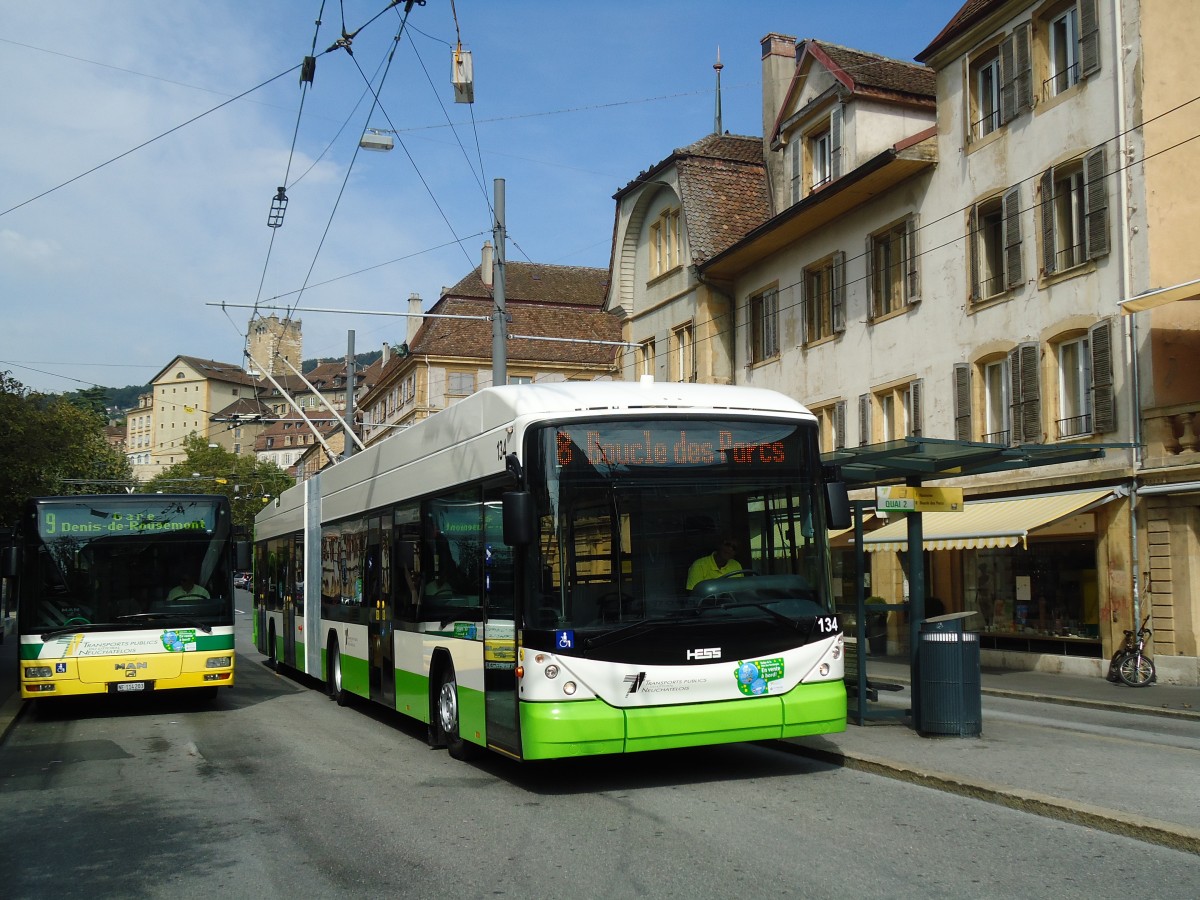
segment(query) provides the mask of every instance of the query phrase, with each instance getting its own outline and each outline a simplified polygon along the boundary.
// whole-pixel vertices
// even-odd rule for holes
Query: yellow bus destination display
[[[188,531],[209,532],[215,527],[212,507],[171,508],[167,509],[136,506],[100,509],[88,506],[68,507],[59,505],[52,507],[39,507],[38,530],[41,537],[90,537],[151,534]]]
[[[795,469],[803,458],[794,425],[744,425],[730,422],[729,426],[687,422],[674,427],[666,427],[660,423],[621,424],[608,427],[602,422],[576,428],[559,426],[556,435],[556,457],[558,466],[564,468],[584,463],[599,468],[651,469],[668,468],[717,467],[741,469]]]

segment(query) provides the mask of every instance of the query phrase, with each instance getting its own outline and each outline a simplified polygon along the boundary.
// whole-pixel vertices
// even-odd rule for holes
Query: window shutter
[[[967,363],[954,364],[954,397],[955,439],[961,441],[971,441],[971,366]]]
[[[859,400],[859,442],[860,446],[864,446],[869,444],[871,440],[870,434],[871,414],[871,396],[869,393],[860,395]]]
[[[787,150],[790,156],[791,164],[791,201],[793,205],[801,199],[801,162],[803,142],[799,135],[794,134],[789,142]]]
[[[830,120],[830,146],[831,178],[835,179],[841,176],[843,167],[841,159],[843,120],[843,106],[839,103],[832,110]]]
[[[978,206],[974,205],[969,209],[968,218],[968,257],[969,279],[969,299],[972,303],[977,302],[980,298],[979,265],[979,250],[983,237],[979,230]]]
[[[1086,182],[1084,193],[1087,254],[1090,260],[1106,255],[1109,251],[1108,238],[1107,212],[1108,208],[1105,152],[1103,145],[1085,155],[1084,161],[1084,175]]]
[[[918,265],[919,259],[917,235],[918,227],[916,215],[912,215],[907,220],[905,226],[905,260],[908,295],[907,300],[911,305],[920,301],[919,269]]]
[[[801,345],[806,347],[811,338],[809,332],[809,318],[810,312],[809,303],[820,303],[820,297],[813,298],[809,296],[808,272],[803,272],[799,283],[795,288],[800,297],[800,311]]]
[[[834,253],[831,269],[831,289],[832,327],[835,334],[843,333],[846,327],[845,304],[845,251],[838,251]]]
[[[1016,347],[1008,353],[1008,370],[1009,380],[1011,445],[1023,443],[1024,437],[1022,426],[1022,383],[1020,375],[1020,348]]]
[[[1015,46],[1015,34],[1010,34],[1001,42],[999,54],[1001,83],[1000,98],[1001,124],[1006,123],[1016,117],[1017,109]]]
[[[1041,201],[1040,206],[1042,241],[1043,275],[1053,274],[1056,268],[1055,264],[1056,260],[1054,233],[1053,189],[1053,169],[1047,169],[1041,177],[1040,182]]]
[[[755,342],[755,333],[757,329],[757,319],[760,314],[759,309],[762,302],[751,295],[745,307],[746,313],[745,329],[746,363],[747,367],[757,361]]]
[[[1091,356],[1093,433],[1100,434],[1116,430],[1116,416],[1112,369],[1111,323],[1108,318],[1089,328],[1089,345]]]
[[[834,432],[834,449],[844,449],[846,445],[846,400],[836,402],[833,410]]]
[[[1003,230],[1004,238],[1005,286],[1010,289],[1020,286],[1023,281],[1023,271],[1021,247],[1020,209],[1019,186],[1014,186],[1004,193],[1002,200]]]
[[[1014,29],[1015,83],[1015,116],[1033,107],[1033,71],[1031,51],[1031,23],[1027,22]]]
[[[1082,77],[1087,77],[1100,70],[1099,32],[1096,0],[1080,0],[1079,5],[1080,29],[1081,33],[1080,42],[1081,73]]]
[[[1040,364],[1040,351],[1038,343],[1024,343],[1018,348],[1021,359],[1020,370],[1022,406],[1022,425],[1023,441],[1036,444],[1041,441],[1042,433],[1039,372]]]
[[[917,379],[909,384],[909,435],[920,436],[923,432],[923,379]]]
[[[865,264],[866,270],[867,316],[869,322],[876,317],[875,312],[875,294],[874,271],[875,262],[874,255],[874,247],[875,241],[873,236],[867,236],[866,243]]]
[[[779,293],[777,289],[772,289],[768,296],[768,303],[769,327],[763,330],[769,335],[765,356],[776,356],[779,351],[779,336],[778,332],[779,314]]]

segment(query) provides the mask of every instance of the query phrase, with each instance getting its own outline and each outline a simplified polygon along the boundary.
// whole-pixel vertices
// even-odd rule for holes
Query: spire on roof
[[[717,59],[713,66],[716,73],[715,114],[714,133],[718,135],[723,133],[722,122],[721,93],[721,72],[723,65],[720,60],[719,44],[717,50]]]

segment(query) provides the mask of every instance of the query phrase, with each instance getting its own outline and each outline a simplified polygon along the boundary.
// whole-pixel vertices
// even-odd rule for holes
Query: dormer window
[[[664,210],[650,226],[650,278],[659,277],[680,265],[680,211],[678,206]]]

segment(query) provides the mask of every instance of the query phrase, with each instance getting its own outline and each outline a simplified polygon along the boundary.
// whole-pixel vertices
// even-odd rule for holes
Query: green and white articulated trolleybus
[[[629,382],[565,383],[486,388],[288,490],[255,520],[256,646],[273,661],[319,679],[340,703],[357,694],[429,724],[430,741],[462,759],[484,746],[512,758],[531,760],[792,737],[844,730],[843,635],[831,595],[827,538],[830,510],[840,526],[846,510],[845,486],[822,477],[815,418],[797,402],[774,392],[741,387]],[[688,585],[691,564],[705,557],[726,576]],[[728,540],[738,567],[709,555]]]
[[[21,696],[29,700],[88,694],[126,694],[187,688],[198,697],[215,698],[218,688],[234,684],[234,593],[232,579],[235,548],[229,501],[221,495],[134,494],[61,496],[28,500],[16,544],[5,556],[5,574],[16,578]],[[249,562],[250,545],[241,543],[242,556]]]

